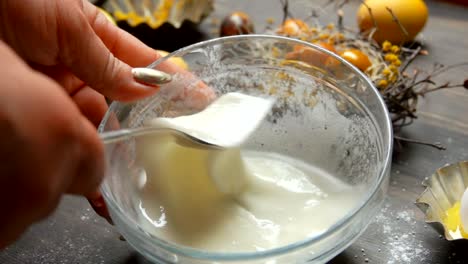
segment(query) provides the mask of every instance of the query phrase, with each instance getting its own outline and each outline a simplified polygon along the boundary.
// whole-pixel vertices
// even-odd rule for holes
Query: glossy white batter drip
[[[351,210],[357,203],[360,192],[345,184],[319,169],[290,158],[272,153],[250,152],[242,152],[235,148],[223,151],[198,148],[178,144],[173,136],[168,135],[147,137],[137,143],[137,158],[146,170],[146,181],[141,190],[141,198],[138,205],[141,213],[141,224],[145,225],[147,230],[157,236],[171,242],[204,250],[220,252],[239,252],[264,250],[286,245],[323,232]]]

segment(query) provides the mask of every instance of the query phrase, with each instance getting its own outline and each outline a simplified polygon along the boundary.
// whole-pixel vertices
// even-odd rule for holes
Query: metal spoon
[[[126,129],[121,129],[113,131],[104,132],[100,134],[101,139],[104,144],[111,144],[116,143],[127,140],[131,138],[136,138],[142,136],[154,134],[159,133],[169,133],[174,136],[179,140],[178,141],[184,145],[196,145],[207,148],[218,149],[225,149],[225,147],[219,145],[214,142],[209,141],[208,139],[204,139],[190,135],[182,131],[170,128],[148,127],[138,127],[140,128]]]
[[[168,128],[146,127],[139,127],[141,128],[123,129],[101,133],[100,136],[104,144],[110,144],[128,140],[128,139],[151,134],[168,132],[181,141],[182,140],[186,144],[194,143],[205,147],[222,149],[225,148],[207,140],[195,137],[179,130]],[[163,72],[149,68],[133,68],[132,73],[135,80],[141,83],[153,85],[158,85],[167,83],[172,80],[172,76],[164,72]]]

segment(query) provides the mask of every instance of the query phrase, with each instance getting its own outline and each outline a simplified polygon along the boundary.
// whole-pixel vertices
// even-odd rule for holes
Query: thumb
[[[60,46],[60,61],[69,68],[73,73],[87,84],[102,94],[114,100],[131,101],[145,97],[156,92],[158,87],[150,86],[136,82],[132,75],[132,68],[128,63],[134,64],[131,66],[146,66],[159,57],[157,52],[148,47],[129,34],[108,22],[98,9],[87,1],[78,1],[83,5],[79,8],[80,12],[76,12],[76,8],[64,5],[57,14],[58,24],[58,34]],[[127,64],[118,58],[127,59]],[[102,39],[97,32],[106,37]]]

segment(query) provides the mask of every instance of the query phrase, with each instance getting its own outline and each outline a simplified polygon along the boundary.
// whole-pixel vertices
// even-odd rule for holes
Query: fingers
[[[86,17],[95,33],[112,54],[119,59],[132,67],[145,67],[161,57],[159,53],[146,45],[132,35],[110,23],[108,21],[92,4],[86,4],[83,9]]]
[[[83,133],[88,133],[88,135],[82,135],[85,139],[83,142],[83,147],[94,156],[91,160],[87,157],[81,159],[76,171],[76,173],[67,191],[68,193],[77,194],[88,196],[94,193],[101,181],[104,174],[104,153],[103,146],[99,138],[95,137],[95,132],[107,110],[108,106],[104,96],[99,93],[88,86],[85,86],[77,91],[72,97],[73,100],[80,110],[82,115],[86,117],[81,120],[84,126]]]
[[[104,148],[102,142],[99,137],[96,136],[96,131],[94,126],[90,121],[83,117],[81,121],[82,126],[81,131],[81,144],[80,148],[81,152],[78,160],[78,164],[75,170],[70,172],[74,174],[74,175],[67,190],[68,193],[77,194],[87,196],[95,192],[104,176]]]
[[[59,85],[63,87],[67,93],[71,95],[76,93],[79,89],[86,85],[84,82],[78,78],[64,66],[60,64],[53,66],[46,66],[34,63],[30,63],[30,66],[36,70],[46,75],[56,81]]]
[[[30,158],[30,162],[38,164],[33,166],[37,171],[36,178],[30,178],[31,182],[25,182],[25,184],[32,184],[31,188],[39,187],[39,191],[36,195],[45,199],[35,199],[46,206],[54,201],[64,192],[68,190],[74,193],[86,195],[97,188],[103,176],[103,147],[95,127],[81,114],[79,109],[64,90],[50,79],[38,74],[25,72],[20,76],[28,76],[15,92],[11,92],[4,97],[10,99],[3,105],[11,109],[15,109],[9,117],[15,124],[16,129],[27,142],[22,149],[30,151],[25,152],[25,156]],[[85,94],[77,93],[80,103]],[[103,107],[95,103],[100,109],[98,115],[103,111]],[[101,102],[98,98],[95,102]],[[25,172],[25,177],[29,174]]]
[[[99,191],[97,191],[87,196],[87,198],[90,204],[97,214],[106,219],[109,223],[113,224],[112,220],[109,213],[105,202],[104,199]]]
[[[60,46],[60,60],[79,78],[104,95],[115,100],[128,101],[134,100],[145,97],[154,93],[157,91],[157,87],[144,85],[134,81],[131,71],[132,67],[116,58],[109,50],[116,50],[116,53],[129,59],[133,56],[132,63],[138,62],[136,58],[141,58],[141,63],[146,64],[157,56],[156,52],[150,50],[142,44],[136,45],[134,40],[128,40],[128,34],[124,34],[121,30],[109,23],[107,19],[91,4],[87,1],[83,1],[83,12],[76,12],[76,8],[63,8],[57,13],[58,27],[58,35]],[[107,32],[106,45],[95,32],[95,27],[101,32]],[[124,45],[128,45],[129,48],[123,49]],[[151,53],[154,57],[149,58]],[[72,17],[76,19],[69,19]]]
[[[83,1],[82,13],[71,11],[67,7],[57,14],[59,22],[58,32],[60,45],[60,60],[80,79],[88,85],[109,98],[122,101],[131,101],[148,96],[156,92],[158,87],[145,85],[135,81],[131,71],[132,67],[146,67],[161,56],[158,52],[150,48],[128,33],[111,24],[99,10],[87,1]],[[193,77],[190,73],[173,63],[167,61],[158,66],[158,69],[171,74],[179,73],[183,75]],[[78,19],[69,19],[75,17]]]
[[[72,97],[73,100],[80,110],[83,116],[85,116],[97,129],[108,108],[108,106],[104,96],[99,93],[88,86],[85,86],[77,91]]]
[[[76,174],[67,191],[68,193],[77,194],[82,194],[88,197],[89,196],[95,193],[96,189],[102,179],[104,172],[103,147],[101,141],[97,142],[95,137],[91,135],[84,135],[87,140],[84,146],[86,148],[92,153],[102,153],[96,156],[92,163],[85,159],[80,160],[80,164],[77,169]],[[99,125],[108,108],[107,103],[103,95],[99,94],[98,92],[87,86],[85,86],[77,91],[72,97],[73,100],[80,110],[82,115],[87,118],[82,120],[83,125],[87,127],[84,131],[94,131]],[[92,179],[91,181],[87,179]]]
[[[51,213],[57,205],[63,193],[67,191],[86,195],[97,189],[100,181],[103,176],[103,147],[95,128],[82,114],[68,94],[53,80],[28,68],[13,52],[0,42],[0,78],[3,82],[0,86],[0,161],[0,211],[8,213],[8,217],[0,218],[0,246],[4,245],[17,237],[27,226]]]

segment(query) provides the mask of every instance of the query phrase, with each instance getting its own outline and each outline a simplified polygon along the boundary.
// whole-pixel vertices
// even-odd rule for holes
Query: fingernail
[[[135,80],[138,82],[145,84],[154,85],[158,85],[167,83],[171,81],[172,80],[172,76],[166,73],[156,70],[148,68],[133,68],[132,70],[132,74]]]

